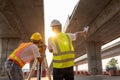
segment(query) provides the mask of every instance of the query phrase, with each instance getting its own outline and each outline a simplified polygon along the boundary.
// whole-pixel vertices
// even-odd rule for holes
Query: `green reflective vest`
[[[56,48],[57,51],[53,53],[53,68],[65,68],[70,67],[74,65],[74,56],[75,58],[74,49],[72,43],[72,39],[71,38],[68,34],[62,33],[57,34],[55,37],[52,37],[50,38],[52,43]]]

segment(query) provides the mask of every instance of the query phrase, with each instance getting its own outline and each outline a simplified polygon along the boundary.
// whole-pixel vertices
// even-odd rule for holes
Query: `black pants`
[[[53,80],[74,80],[74,76],[73,67],[69,67],[67,68],[63,68],[61,69],[57,68],[53,68]]]

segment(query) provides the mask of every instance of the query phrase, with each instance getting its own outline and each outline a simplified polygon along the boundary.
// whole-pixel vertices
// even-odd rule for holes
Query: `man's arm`
[[[43,61],[43,57],[37,57],[37,60],[41,63]]]
[[[42,62],[42,61],[46,55],[45,54],[46,49],[47,47],[45,43],[46,42],[41,41],[41,44],[40,42],[38,46],[41,57],[37,57],[38,61],[41,62]]]
[[[45,52],[47,47],[45,43],[41,43],[38,47],[39,47],[39,52],[40,52],[42,57],[45,57]]]
[[[50,51],[52,54],[53,50],[54,49],[49,49],[49,53]]]
[[[79,31],[75,33],[76,35],[76,37],[81,36],[87,37],[86,36],[89,29],[89,26],[87,26],[83,28],[83,31]]]
[[[52,45],[50,38],[48,40],[48,48],[49,52],[51,52],[52,54],[53,50]]]
[[[32,45],[31,47],[33,52],[34,58],[38,60],[40,62],[42,62],[43,58],[41,55],[40,51],[39,53],[39,49],[36,45]]]

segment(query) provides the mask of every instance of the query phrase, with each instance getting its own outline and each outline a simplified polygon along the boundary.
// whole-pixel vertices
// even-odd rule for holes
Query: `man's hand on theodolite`
[[[43,61],[44,57],[40,56],[42,57],[37,57],[37,61],[40,63]]]

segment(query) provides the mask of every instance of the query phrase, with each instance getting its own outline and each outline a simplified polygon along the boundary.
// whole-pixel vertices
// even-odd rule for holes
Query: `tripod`
[[[41,80],[41,66],[42,62],[38,62],[38,61],[39,60],[35,59],[30,71],[30,72],[28,76],[27,80],[31,80],[31,77],[33,73],[36,66],[37,66],[37,80]],[[47,62],[46,57],[43,59],[44,64],[45,62],[45,67],[47,70],[48,79],[51,80],[51,76],[49,71]]]

